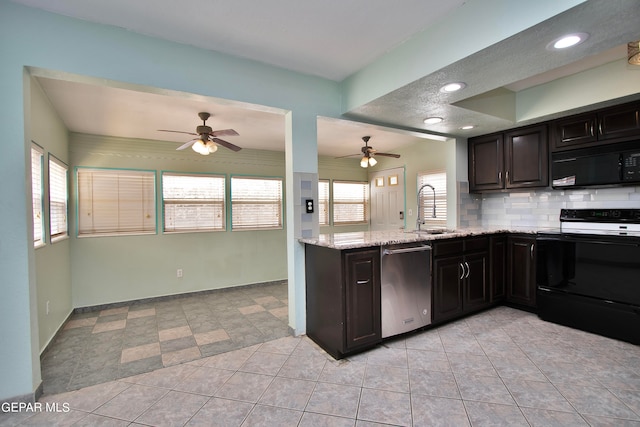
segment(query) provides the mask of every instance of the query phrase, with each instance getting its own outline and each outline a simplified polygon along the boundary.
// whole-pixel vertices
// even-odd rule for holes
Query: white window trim
[[[150,235],[157,234],[156,191],[156,170],[150,170],[114,168],[76,167],[77,189],[77,213],[76,217],[77,227],[77,235],[79,238],[92,237],[105,237],[135,235]],[[81,223],[84,215],[90,214],[94,211],[94,206],[82,206],[84,202],[81,193],[83,187],[87,184],[80,177],[81,173],[92,172],[101,172],[107,175],[112,173],[116,176],[119,172],[124,176],[134,174],[139,174],[136,178],[140,178],[143,183],[140,190],[148,192],[150,197],[142,197],[139,202],[142,206],[139,213],[143,216],[142,222],[149,221],[152,225],[144,225],[137,230],[117,230],[117,227],[113,229],[101,231],[94,228],[94,231],[83,231]],[[148,184],[148,188],[144,187],[144,183]],[[93,195],[90,200],[93,202]]]
[[[436,218],[432,218],[433,208],[433,191],[430,187],[425,188],[421,194],[420,201],[420,218],[424,221],[426,226],[447,227],[447,183],[446,170],[441,169],[418,172],[417,177],[417,186],[418,190],[422,185],[429,183],[435,187],[436,197]]]
[[[353,225],[361,225],[368,224],[370,220],[369,216],[370,214],[370,204],[369,183],[362,181],[349,181],[333,180],[332,189],[332,217],[334,226]],[[345,200],[344,201],[336,198],[336,184],[358,184],[365,191],[364,200],[351,201]],[[364,218],[360,220],[337,220],[336,215],[340,213],[340,208],[336,209],[341,205],[363,205],[363,214]]]
[[[226,175],[202,173],[184,173],[163,171],[161,175],[162,177],[162,195],[163,217],[163,233],[170,234],[227,231],[226,182]],[[189,228],[185,227],[180,227],[173,229],[167,229],[167,205],[173,204],[212,205],[219,205],[221,208],[221,218],[222,224],[220,227],[212,226],[203,226]],[[222,181],[222,190],[221,199],[211,198],[213,199],[197,198],[183,198],[167,199],[165,192],[166,188],[165,183],[165,177],[183,177],[206,178],[211,178]]]
[[[230,192],[231,228],[232,231],[280,230],[284,229],[284,179],[280,177],[250,176],[239,175],[230,177]],[[240,180],[273,181],[279,183],[279,188],[280,192],[275,199],[258,199],[234,200],[234,180],[236,183]],[[239,214],[234,214],[234,207],[242,204],[251,205],[272,205],[278,207],[275,220],[270,222],[273,225],[266,225],[262,226],[257,223],[249,223],[245,225],[236,223]]]
[[[52,244],[53,243],[70,238],[69,237],[68,207],[68,193],[69,189],[68,166],[58,158],[49,153],[49,214],[49,233]],[[53,228],[54,220],[54,210],[52,207],[53,198],[57,196],[54,190],[54,182],[52,174],[52,170],[56,167],[58,167],[64,170],[64,201],[61,200],[64,205],[64,232],[54,232]],[[54,163],[56,166],[52,167]]]
[[[44,247],[46,243],[46,234],[44,204],[44,148],[33,142],[31,143],[31,174],[32,196],[32,214],[33,220],[34,248]],[[39,209],[35,206],[37,202],[35,198],[34,185],[37,182],[34,180],[34,164],[36,159],[33,156],[34,152],[38,153],[39,163],[39,168],[38,175],[35,179],[39,181]],[[36,225],[40,223],[40,238],[36,240]]]
[[[331,212],[330,205],[331,207],[330,198],[331,181],[328,179],[319,179],[318,182],[319,187],[318,190],[318,204],[319,226],[330,226],[332,217],[331,216]],[[326,197],[324,200],[322,197],[322,192],[320,189],[320,185],[326,185]],[[326,222],[323,222],[322,208],[324,205],[326,213]]]

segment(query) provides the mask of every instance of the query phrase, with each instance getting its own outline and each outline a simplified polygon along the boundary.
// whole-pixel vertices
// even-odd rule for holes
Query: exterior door
[[[404,168],[396,168],[375,172],[369,175],[370,181],[371,231],[400,229],[404,227],[405,223],[404,219],[405,213],[405,209]]]

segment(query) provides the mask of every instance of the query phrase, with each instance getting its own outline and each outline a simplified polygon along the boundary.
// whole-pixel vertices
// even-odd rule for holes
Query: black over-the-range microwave
[[[635,141],[561,152],[553,153],[551,157],[552,188],[564,188],[598,186],[610,186],[640,183],[640,140]]]

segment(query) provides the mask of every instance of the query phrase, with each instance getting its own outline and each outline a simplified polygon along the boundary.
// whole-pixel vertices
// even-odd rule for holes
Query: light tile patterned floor
[[[335,361],[305,337],[288,337],[63,394],[46,396],[42,402],[68,404],[71,409],[68,413],[0,414],[0,425],[101,425],[118,426],[139,425],[168,426],[369,426],[382,425],[415,426],[640,426],[640,347],[544,322],[532,314],[504,307],[499,307],[447,325],[392,341],[385,345],[342,361]]]
[[[45,395],[73,390],[170,366],[288,336],[287,281],[223,290],[159,301],[133,304],[104,310],[73,314],[42,358],[43,388]]]

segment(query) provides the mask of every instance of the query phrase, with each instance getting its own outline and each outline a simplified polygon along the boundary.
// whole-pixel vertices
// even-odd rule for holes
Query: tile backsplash
[[[503,227],[507,228],[530,227],[546,228],[559,226],[559,213],[562,208],[640,208],[640,186],[633,186],[610,188],[563,190],[555,190],[543,189],[497,193],[470,194],[468,182],[458,182],[458,227]]]

